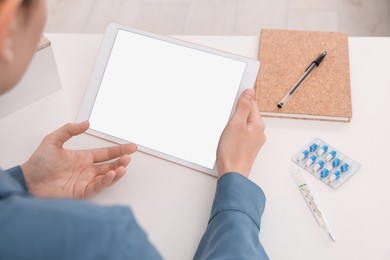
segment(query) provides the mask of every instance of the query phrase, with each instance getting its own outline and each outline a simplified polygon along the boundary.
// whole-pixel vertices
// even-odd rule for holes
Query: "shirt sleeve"
[[[240,174],[234,173],[227,173],[218,180],[216,192],[208,225],[193,259],[269,259],[259,239],[261,218],[265,205],[265,196],[262,190],[255,184]]]
[[[4,174],[7,174],[19,183],[24,191],[27,191],[27,188],[24,177],[22,170],[20,166],[16,166],[14,167],[9,169],[4,172]]]
[[[106,207],[96,205],[83,201],[41,199],[29,196],[18,196],[14,195],[0,200],[0,259],[132,259],[161,259],[159,254],[149,241],[146,234],[137,223],[129,208],[120,206]]]

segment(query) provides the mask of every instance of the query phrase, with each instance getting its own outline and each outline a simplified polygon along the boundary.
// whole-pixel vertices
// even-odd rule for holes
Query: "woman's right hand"
[[[254,91],[251,89],[247,89],[242,94],[238,101],[235,113],[229,121],[222,134],[219,143],[217,151],[217,168],[219,177],[220,177],[229,172],[235,172],[247,177],[248,177],[253,164],[260,149],[265,142],[266,138],[264,132],[265,126],[260,114],[258,107],[254,100]]]

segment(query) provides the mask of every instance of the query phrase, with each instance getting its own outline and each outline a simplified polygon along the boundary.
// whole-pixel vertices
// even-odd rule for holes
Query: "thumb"
[[[89,122],[87,121],[83,121],[85,122],[77,123],[69,123],[63,126],[47,136],[44,141],[57,145],[56,146],[62,147],[63,144],[71,138],[75,136],[79,135],[85,132],[89,127]]]
[[[256,103],[257,102],[252,102],[252,107],[250,113],[248,117],[248,124],[255,122],[263,121],[262,120],[261,115],[259,111],[259,109]]]
[[[238,101],[237,105],[236,110],[233,116],[236,120],[242,121],[246,123],[250,114],[252,110],[253,105],[254,91],[251,89],[246,89],[241,95]]]

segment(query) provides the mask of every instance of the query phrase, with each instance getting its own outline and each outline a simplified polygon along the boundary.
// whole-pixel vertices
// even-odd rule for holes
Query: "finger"
[[[236,110],[233,116],[233,120],[238,120],[246,123],[248,120],[249,115],[251,112],[253,104],[254,93],[252,89],[246,89],[242,94],[239,99],[237,105]]]
[[[110,171],[104,175],[100,175],[95,178],[95,180],[86,187],[86,197],[90,197],[97,193],[101,191],[105,188],[110,186],[114,179],[116,174],[115,171]]]
[[[45,141],[56,145],[60,147],[67,141],[71,138],[75,136],[79,135],[85,132],[89,127],[89,122],[87,121],[83,121],[85,122],[77,123],[69,123],[58,129],[52,133],[48,135],[45,139]]]
[[[114,179],[111,184],[112,185],[119,181],[125,174],[126,173],[126,169],[124,167],[120,167],[115,170],[116,174],[116,175]]]
[[[122,166],[126,168],[130,162],[131,160],[130,156],[129,155],[125,155],[123,156],[122,156],[117,160],[113,162],[109,163],[101,164],[95,166],[95,170],[97,175],[105,174],[110,171],[113,170],[114,170]]]
[[[119,167],[119,168],[110,171],[103,175],[100,175],[95,178],[95,180],[86,187],[86,197],[90,197],[117,182],[119,179],[123,177],[126,171],[127,170],[123,167]]]
[[[94,160],[95,163],[103,162],[117,158],[127,154],[131,154],[137,151],[137,146],[134,144],[126,144],[122,145],[114,146],[112,147],[102,148],[91,150]]]

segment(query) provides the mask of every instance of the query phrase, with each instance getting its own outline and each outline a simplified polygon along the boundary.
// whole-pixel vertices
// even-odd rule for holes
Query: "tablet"
[[[217,176],[216,165],[216,152],[220,136],[233,112],[238,98],[245,89],[253,87],[259,68],[259,61],[180,40],[134,29],[116,24],[110,24],[105,32],[96,63],[79,112],[78,121],[90,120],[90,128],[86,133],[117,143],[136,143],[139,151],[206,173]]]

